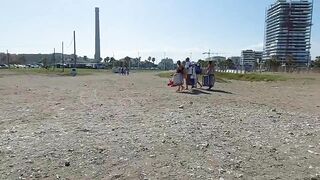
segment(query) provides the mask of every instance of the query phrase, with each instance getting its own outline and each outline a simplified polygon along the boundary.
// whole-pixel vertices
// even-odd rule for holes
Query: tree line
[[[104,63],[107,68],[126,66],[124,67],[154,68],[158,68],[166,70],[174,69],[175,65],[172,59],[169,58],[163,59],[158,63],[160,64],[155,64],[156,58],[149,56],[146,60],[141,60],[141,57],[137,58],[132,58],[128,56],[118,60],[113,57],[106,57],[99,62],[95,63]],[[26,64],[41,63],[45,66],[52,66],[54,62],[61,63],[61,54],[56,54],[54,58],[52,54],[9,54],[9,60],[10,64]],[[278,71],[280,67],[284,64],[287,71],[293,71],[296,66],[293,56],[288,56],[283,62],[279,60],[277,56],[272,56],[270,59],[262,63],[262,67],[268,71]],[[214,62],[217,67],[222,70],[231,69],[235,69],[239,68],[239,63],[235,63],[229,58],[223,61]],[[78,57],[79,63],[91,63],[95,61],[85,56],[82,57],[80,56]],[[311,62],[311,67],[320,68],[320,56],[317,56],[315,60]],[[8,62],[6,53],[0,53],[0,64],[7,64]],[[65,55],[65,63],[73,63],[73,55]],[[199,59],[198,62],[202,67],[206,67],[209,63],[205,60]],[[254,62],[254,68],[258,68],[260,66],[258,62]]]

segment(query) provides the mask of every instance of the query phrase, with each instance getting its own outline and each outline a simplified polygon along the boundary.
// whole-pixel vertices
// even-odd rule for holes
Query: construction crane
[[[210,58],[211,54],[212,54],[210,48],[208,52],[204,52],[203,54],[208,54],[208,58]]]
[[[211,57],[211,55],[219,55],[224,53],[212,53],[210,49],[209,50],[208,52],[201,53],[203,54],[207,54],[208,55],[208,59],[212,58]]]

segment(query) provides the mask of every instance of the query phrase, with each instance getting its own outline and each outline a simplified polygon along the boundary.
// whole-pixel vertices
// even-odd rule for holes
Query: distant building
[[[172,59],[168,58],[164,58],[166,59],[162,59],[160,63],[158,64],[158,68],[162,70],[171,70],[176,68]]]
[[[241,57],[239,56],[233,56],[228,58],[232,60],[232,61],[235,65],[239,65],[240,63]]]
[[[265,61],[274,58],[281,62],[286,62],[289,58],[293,60],[295,64],[304,66],[310,62],[310,56],[311,42],[310,44],[311,34],[312,16],[313,4],[308,0],[278,0],[267,9],[266,16],[265,39],[263,60]]]
[[[263,57],[263,51],[255,51],[255,52],[254,56],[256,61],[259,62],[261,62]]]
[[[247,50],[243,50],[241,54],[240,65],[244,67],[248,70],[252,69],[255,65],[255,63],[260,61],[262,58],[263,52],[259,51]]]
[[[226,61],[226,57],[220,56],[212,56],[214,57],[206,58],[206,61],[213,61],[217,62]]]
[[[255,60],[255,54],[253,50],[244,50],[241,52],[241,56],[240,65],[244,66],[245,65],[253,65]]]

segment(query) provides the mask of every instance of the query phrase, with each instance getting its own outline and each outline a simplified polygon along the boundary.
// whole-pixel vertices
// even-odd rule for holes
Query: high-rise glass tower
[[[265,38],[264,47],[263,60],[275,59],[281,63],[285,63],[289,61],[295,64],[300,66],[304,66],[308,65],[311,59],[310,55],[311,43],[310,44],[311,37],[312,15],[313,7],[313,3],[308,0],[278,0],[268,8],[266,12],[266,17]]]

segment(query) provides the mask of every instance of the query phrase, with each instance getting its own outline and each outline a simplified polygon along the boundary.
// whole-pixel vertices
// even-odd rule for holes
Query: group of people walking
[[[118,71],[120,75],[127,75],[128,77],[129,73],[129,68],[125,67],[119,67],[119,70]]]
[[[182,61],[177,61],[177,67],[175,75],[174,73],[173,81],[174,85],[178,86],[177,92],[180,92],[184,90],[189,90],[189,86],[191,86],[191,88],[197,88],[198,84],[201,88],[203,86],[207,86],[210,91],[214,85],[215,78],[214,75],[214,65],[212,61],[209,61],[208,64],[207,68],[206,68],[202,70],[201,65],[194,62],[190,62],[190,58],[187,58],[186,61],[180,62]],[[203,79],[202,83],[199,82],[199,78],[201,77],[201,74]]]

